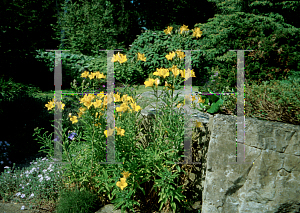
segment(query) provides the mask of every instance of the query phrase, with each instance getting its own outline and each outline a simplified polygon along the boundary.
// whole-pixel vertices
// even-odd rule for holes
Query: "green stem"
[[[94,119],[93,123],[93,127],[92,142],[92,155],[91,168],[91,172],[90,183],[92,183],[92,175],[93,163],[94,149],[93,145],[94,143],[94,135],[95,129],[94,128],[95,120],[95,116],[93,116],[93,121]]]

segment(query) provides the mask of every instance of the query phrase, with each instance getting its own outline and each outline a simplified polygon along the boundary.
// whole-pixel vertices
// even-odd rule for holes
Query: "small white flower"
[[[24,210],[25,208],[25,206],[23,206],[22,205],[21,210]]]
[[[25,196],[25,194],[23,194],[22,193],[21,198],[24,198]]]

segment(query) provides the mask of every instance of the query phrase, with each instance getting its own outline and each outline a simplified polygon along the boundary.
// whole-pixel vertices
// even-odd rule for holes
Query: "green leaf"
[[[220,99],[215,103],[212,103],[210,109],[206,111],[210,113],[215,113],[219,111],[220,107],[223,103],[223,101],[224,100]]]

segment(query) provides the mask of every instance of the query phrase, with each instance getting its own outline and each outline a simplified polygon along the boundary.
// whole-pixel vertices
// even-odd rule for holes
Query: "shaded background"
[[[67,33],[63,28],[65,23],[57,18],[67,16],[70,3],[77,3],[79,8],[96,1],[94,0],[18,0],[2,0],[0,4],[0,40],[1,52],[0,75],[1,79],[0,86],[0,99],[1,141],[6,141],[10,143],[10,147],[1,148],[0,161],[20,162],[25,158],[37,153],[40,147],[34,139],[32,130],[37,127],[42,127],[50,133],[54,131],[50,121],[53,117],[45,108],[45,104],[49,100],[37,99],[31,96],[35,88],[45,91],[54,89],[54,77],[45,64],[36,60],[36,50],[69,48]],[[266,16],[281,14],[285,22],[300,29],[300,3],[296,1],[283,1],[273,0],[263,1],[213,0],[201,1],[201,5],[197,0],[169,0],[165,1],[155,0],[151,1],[133,0],[113,0],[107,1],[99,0],[103,8],[98,12],[107,14],[103,20],[103,32],[110,31],[100,36],[110,41],[99,44],[104,48],[109,47],[122,46],[128,50],[129,45],[133,43],[137,36],[147,30],[164,30],[168,25],[180,26],[184,24],[192,27],[197,23],[205,23],[216,14],[231,14],[237,12],[242,12]],[[79,50],[87,55],[91,55],[89,48]],[[9,160],[2,154],[9,151]],[[1,164],[1,169],[9,163]]]

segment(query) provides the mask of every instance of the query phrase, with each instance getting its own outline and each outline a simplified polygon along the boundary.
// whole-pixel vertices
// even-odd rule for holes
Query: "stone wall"
[[[236,132],[235,128],[236,120],[236,116],[222,115],[218,114],[211,120],[212,130],[207,155],[207,164],[204,188],[203,193],[202,213],[215,212],[235,212],[239,213],[250,212],[300,212],[300,126],[278,122],[273,122],[249,118],[245,118],[245,162],[251,163],[235,164],[228,164],[236,161]],[[244,158],[244,152],[238,152],[238,155]]]
[[[239,213],[250,212],[300,212],[300,126],[278,122],[269,121],[246,117],[245,120],[245,144],[238,144],[239,149],[238,156],[243,158],[242,164],[231,164],[237,161],[236,157],[237,117],[232,115],[226,115],[220,114],[212,115],[194,110],[192,113],[192,121],[196,120],[201,122],[203,127],[195,129],[193,133],[192,144],[193,162],[201,162],[201,164],[196,164],[180,165],[180,168],[188,173],[187,177],[182,171],[179,185],[184,185],[186,191],[183,194],[194,204],[190,206],[190,210],[202,210],[203,213],[210,212],[235,212]],[[146,107],[142,112],[138,120],[143,119],[139,127],[145,129],[139,136],[141,143],[147,141],[148,132],[151,131],[149,119],[154,118],[155,109]],[[244,146],[245,148],[245,161],[244,158]]]

